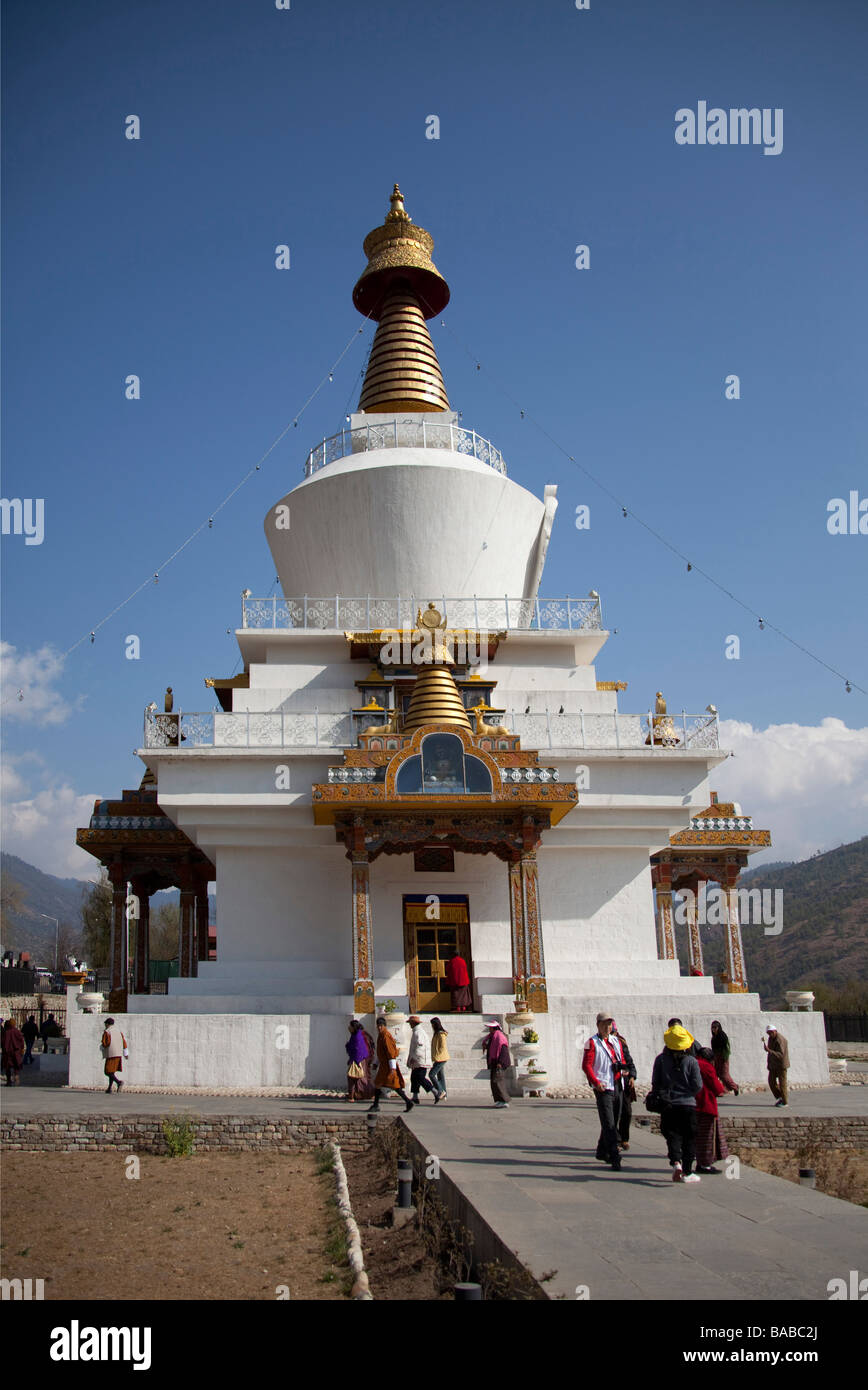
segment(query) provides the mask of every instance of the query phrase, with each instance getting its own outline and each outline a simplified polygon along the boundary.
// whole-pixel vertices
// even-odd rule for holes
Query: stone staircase
[[[441,1014],[441,1020],[448,1034],[447,1043],[451,1059],[446,1065],[445,1080],[449,1095],[477,1093],[483,1098],[489,1095],[488,1074],[482,1049],[482,1045],[488,1031],[484,1025],[487,1018],[498,1017],[503,1025],[503,1016],[498,1014],[469,1014]],[[408,1025],[403,1025],[397,1040],[402,1047],[401,1064],[404,1067],[410,1030]],[[424,1028],[430,1039],[432,1014],[419,1014]],[[520,1039],[514,1031],[509,1037],[511,1046]]]

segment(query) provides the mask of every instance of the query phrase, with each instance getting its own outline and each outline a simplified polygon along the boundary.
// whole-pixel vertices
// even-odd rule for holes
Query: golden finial
[[[393,188],[393,192],[390,197],[390,211],[387,215],[386,221],[393,221],[399,219],[410,221],[409,216],[404,209],[403,196],[400,191],[398,183],[396,183]]]
[[[449,403],[437,357],[425,321],[444,309],[449,300],[449,287],[432,262],[433,239],[426,230],[413,224],[406,212],[400,188],[396,182],[390,198],[390,209],[383,224],[369,232],[363,247],[369,262],[353,290],[353,301],[360,313],[378,322],[358,409],[368,413],[389,413],[399,410],[431,412],[449,410]]]

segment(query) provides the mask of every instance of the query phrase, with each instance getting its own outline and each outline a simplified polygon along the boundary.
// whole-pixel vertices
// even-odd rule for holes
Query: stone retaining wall
[[[740,1117],[728,1115],[719,1117],[726,1141],[741,1148],[798,1149],[806,1146],[819,1145],[827,1149],[852,1149],[868,1148],[868,1116],[809,1117],[799,1116]],[[660,1133],[660,1117],[654,1114],[650,1117],[652,1133]]]
[[[0,1118],[0,1144],[7,1150],[71,1152],[121,1149],[125,1152],[168,1153],[162,1129],[163,1118],[177,1121],[188,1118],[195,1133],[194,1152],[237,1150],[313,1150],[335,1139],[344,1151],[356,1153],[367,1151],[369,1143],[366,1121],[360,1117],[333,1118],[303,1117],[291,1119],[210,1115],[201,1117],[174,1113],[170,1116],[89,1116],[37,1115],[22,1119],[7,1117]]]

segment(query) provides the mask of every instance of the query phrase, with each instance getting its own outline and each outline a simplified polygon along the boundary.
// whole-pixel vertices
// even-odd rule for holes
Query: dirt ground
[[[803,1150],[739,1148],[738,1144],[730,1144],[730,1151],[740,1156],[742,1161],[766,1173],[798,1182],[799,1168],[814,1168],[816,1175],[816,1190],[864,1206],[868,1206],[868,1150],[864,1149],[838,1151],[817,1149]]]
[[[376,1150],[359,1155],[343,1154],[353,1212],[361,1234],[365,1265],[374,1300],[424,1301],[451,1300],[448,1292],[440,1293],[439,1263],[426,1250],[415,1224],[411,1223],[398,1230],[392,1228],[391,1215],[395,1200],[395,1186]]]
[[[333,1175],[318,1173],[314,1154],[212,1153],[179,1158],[138,1154],[140,1177],[126,1177],[130,1156],[121,1152],[61,1153],[15,1153],[4,1154],[0,1256],[3,1277],[44,1278],[46,1299],[274,1300],[279,1286],[288,1286],[290,1300],[333,1300],[346,1298],[348,1268],[335,1242],[326,1254],[338,1215],[328,1200],[334,1192]]]

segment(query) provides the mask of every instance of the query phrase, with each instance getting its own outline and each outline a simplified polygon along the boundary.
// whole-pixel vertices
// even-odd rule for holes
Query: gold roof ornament
[[[365,413],[388,413],[400,410],[419,412],[444,411],[450,409],[439,363],[425,320],[442,311],[449,300],[449,287],[432,262],[433,238],[422,228],[414,225],[405,210],[399,187],[395,184],[385,222],[370,232],[363,243],[368,263],[353,291],[353,301],[359,312],[378,321],[358,408]]]
[[[456,726],[470,731],[469,718],[451,672],[444,666],[430,666],[425,669],[417,679],[404,722],[405,732],[430,724],[442,724]]]

